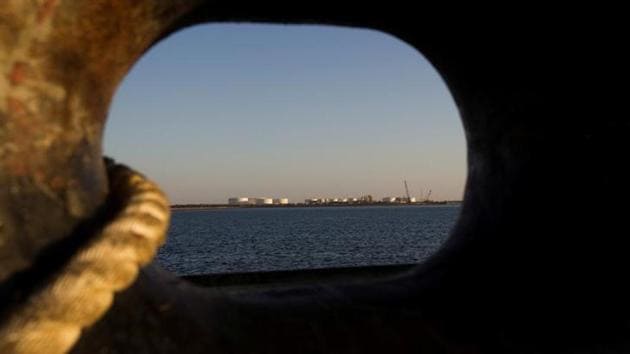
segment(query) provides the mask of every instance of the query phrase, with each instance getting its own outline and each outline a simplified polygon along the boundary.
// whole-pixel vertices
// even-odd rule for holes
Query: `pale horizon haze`
[[[461,200],[466,176],[466,150],[463,130],[456,107],[448,90],[436,71],[417,51],[395,37],[377,31],[336,27],[235,24],[212,24],[193,27],[170,36],[146,53],[126,77],[114,98],[105,133],[105,154],[145,174],[159,184],[173,204],[198,203],[226,203],[228,197],[288,197],[292,203],[315,197],[356,197],[369,194],[377,198],[404,195],[403,180],[407,180],[411,194],[420,197],[430,189],[432,200]]]

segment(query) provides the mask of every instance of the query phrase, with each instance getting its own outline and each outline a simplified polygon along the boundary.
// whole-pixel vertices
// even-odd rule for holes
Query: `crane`
[[[404,184],[406,193],[407,203],[410,203],[411,201],[411,200],[408,188],[407,182],[408,181],[404,180]]]
[[[429,190],[425,198],[425,202],[431,201],[429,199],[429,198],[431,194],[431,190]]]

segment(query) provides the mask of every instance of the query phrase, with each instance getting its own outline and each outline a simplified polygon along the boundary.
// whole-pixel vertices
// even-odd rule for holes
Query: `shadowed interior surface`
[[[278,3],[221,5],[204,1],[95,1],[87,3],[65,1],[13,2],[0,9],[0,66],[5,74],[0,81],[0,233],[2,313],[9,313],[29,296],[29,289],[55,275],[62,255],[49,251],[83,222],[104,203],[107,189],[100,153],[100,135],[110,97],[123,74],[151,44],[175,30],[200,22],[239,21],[336,24],[372,28],[394,34],[422,52],[442,74],[459,108],[468,142],[468,180],[460,220],[446,244],[434,257],[410,271],[387,279],[344,284],[316,284],[230,295],[218,289],[195,287],[153,267],[146,267],[132,286],[118,295],[105,317],[83,332],[73,352],[305,352],[558,353],[567,352],[618,353],[630,351],[626,278],[630,263],[624,220],[630,177],[624,166],[629,146],[630,123],[621,115],[610,113],[624,102],[603,89],[621,68],[608,53],[617,49],[600,40],[600,36],[615,40],[615,20],[597,29],[585,29],[579,19],[550,11],[520,21],[509,14],[485,17],[482,8],[457,17],[451,11],[413,10],[400,3],[355,6],[326,2],[288,6]],[[80,246],[90,233],[79,232],[64,250]],[[599,15],[589,8],[588,19]]]

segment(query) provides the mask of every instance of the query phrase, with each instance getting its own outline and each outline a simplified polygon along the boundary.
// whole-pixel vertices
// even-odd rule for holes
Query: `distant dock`
[[[424,206],[447,205],[456,205],[461,204],[461,201],[428,201],[407,203],[375,201],[373,202],[345,203],[335,202],[317,204],[307,203],[272,204],[252,205],[219,204],[177,204],[171,205],[171,209],[176,210],[199,209],[229,209],[271,208],[302,208],[325,207],[354,207],[377,206]]]

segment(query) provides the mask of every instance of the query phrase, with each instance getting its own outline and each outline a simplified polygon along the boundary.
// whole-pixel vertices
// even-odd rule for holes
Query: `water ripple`
[[[447,237],[459,214],[459,206],[441,206],[282,208],[179,210],[173,212],[167,243],[159,250],[157,260],[165,268],[180,275],[191,274],[279,270],[371,265],[416,263],[433,254]]]

